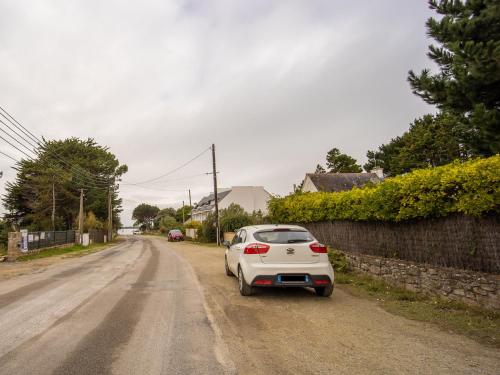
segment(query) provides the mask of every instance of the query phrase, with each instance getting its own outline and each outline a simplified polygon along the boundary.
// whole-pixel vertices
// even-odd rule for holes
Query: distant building
[[[302,192],[331,192],[348,191],[355,187],[361,187],[369,183],[377,183],[381,182],[383,178],[379,177],[376,173],[311,173],[306,174],[302,188]]]
[[[218,202],[219,210],[227,208],[230,204],[234,203],[240,205],[246,212],[251,213],[259,210],[266,216],[268,212],[267,203],[272,196],[261,186],[235,186],[229,189],[218,189]],[[209,213],[214,212],[215,208],[215,202],[214,195],[213,193],[203,198],[196,204],[191,213],[191,220],[202,222],[205,220]]]

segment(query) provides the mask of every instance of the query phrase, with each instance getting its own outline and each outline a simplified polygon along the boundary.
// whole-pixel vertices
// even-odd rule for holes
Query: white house
[[[219,210],[227,208],[230,204],[234,203],[240,205],[246,212],[250,213],[260,211],[266,216],[268,212],[267,203],[271,197],[271,194],[266,191],[262,186],[235,186],[228,189],[218,189],[218,202]],[[191,214],[191,220],[202,222],[204,221],[210,212],[214,212],[215,208],[214,195],[212,192],[211,194],[201,199],[192,211]]]

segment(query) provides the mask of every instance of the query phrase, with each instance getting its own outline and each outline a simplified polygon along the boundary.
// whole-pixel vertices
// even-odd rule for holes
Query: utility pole
[[[83,226],[84,222],[83,211],[83,203],[84,191],[82,188],[80,191],[80,202],[79,221],[79,241],[81,245],[83,242]]]
[[[112,234],[113,236],[112,229],[113,222],[112,213],[112,189],[110,186],[108,196],[108,241],[111,241],[112,239]]]
[[[184,205],[184,201],[182,201],[182,214],[183,224],[185,221],[185,216],[184,212],[185,214]]]
[[[215,219],[216,227],[216,236],[217,246],[221,245],[220,244],[219,231],[220,233],[219,224],[219,216],[218,203],[217,182],[216,157],[215,156],[215,144],[212,144],[212,150],[213,172],[214,194]]]
[[[54,178],[53,176],[52,193],[52,212],[51,216],[52,226],[52,230],[55,231],[55,208],[56,210],[55,201],[55,185]]]
[[[189,206],[192,207],[191,194],[190,188],[188,191],[189,193]]]

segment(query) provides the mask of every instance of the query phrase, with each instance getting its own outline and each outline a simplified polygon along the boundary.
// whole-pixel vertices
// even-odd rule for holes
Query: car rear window
[[[271,230],[267,231],[262,231],[254,233],[254,238],[258,241],[266,243],[272,243],[283,244],[292,243],[309,242],[314,241],[314,237],[307,231],[301,230]]]

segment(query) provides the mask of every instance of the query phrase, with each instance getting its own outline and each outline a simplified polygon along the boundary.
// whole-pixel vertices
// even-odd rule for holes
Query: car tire
[[[231,271],[228,266],[227,259],[227,257],[225,257],[225,274],[228,276],[234,277],[235,276]]]
[[[318,287],[314,288],[317,295],[323,297],[329,297],[332,295],[334,287],[333,288],[333,284],[328,285],[330,286],[324,287]]]
[[[251,296],[253,293],[253,289],[245,280],[241,268],[238,268],[238,281],[240,294],[243,296]]]

